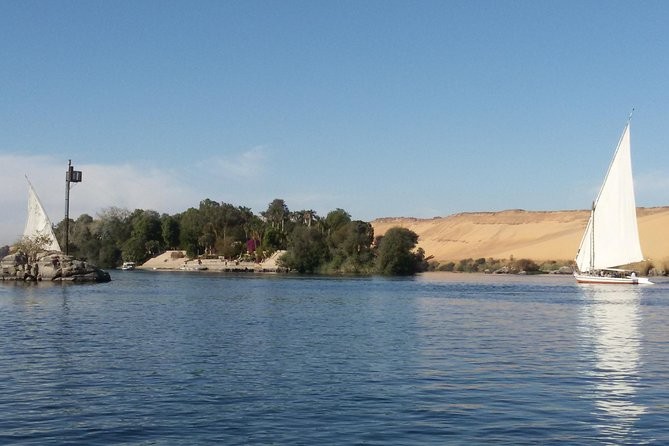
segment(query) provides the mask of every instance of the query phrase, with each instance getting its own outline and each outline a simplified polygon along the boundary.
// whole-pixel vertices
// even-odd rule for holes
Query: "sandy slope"
[[[565,260],[574,258],[589,216],[589,211],[562,211],[534,212],[519,210],[508,210],[499,212],[461,213],[441,218],[426,219],[404,218],[386,218],[374,220],[372,224],[376,235],[382,235],[390,228],[396,226],[406,227],[419,234],[419,246],[425,250],[426,254],[441,262],[471,258],[490,257],[502,259],[515,258],[530,258],[536,260]],[[669,206],[659,208],[638,208],[637,215],[643,253],[648,259],[659,261],[669,258]]]

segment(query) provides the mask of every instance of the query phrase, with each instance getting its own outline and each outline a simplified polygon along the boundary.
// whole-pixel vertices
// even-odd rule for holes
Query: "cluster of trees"
[[[387,275],[410,275],[427,269],[424,251],[420,248],[414,251],[418,238],[417,234],[405,228],[390,228],[383,237],[374,237],[372,225],[362,221],[352,221],[345,211],[338,209],[327,214],[323,225],[295,227],[288,238],[286,254],[282,257],[281,262],[285,267],[302,272],[337,273],[361,273],[365,274],[376,273]]]
[[[112,207],[102,211],[95,219],[86,213],[69,222],[68,245],[69,254],[106,268],[119,266],[123,261],[142,262],[166,250],[175,249],[186,250],[189,257],[206,256],[222,256],[229,259],[243,258],[260,261],[278,250],[286,250],[280,261],[287,268],[305,273],[349,273],[407,275],[428,269],[422,249],[414,250],[419,236],[408,229],[393,228],[382,237],[375,237],[370,223],[353,219],[344,209],[335,209],[322,218],[313,210],[290,211],[282,198],[273,200],[265,211],[256,216],[249,208],[205,199],[198,206],[174,215],[160,214],[154,211],[138,209],[134,211]],[[64,219],[53,229],[64,248]]]

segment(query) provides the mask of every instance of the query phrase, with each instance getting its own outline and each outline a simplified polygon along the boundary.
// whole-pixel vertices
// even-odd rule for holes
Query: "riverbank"
[[[185,251],[166,251],[166,252],[149,260],[136,268],[146,270],[179,271],[203,271],[226,272],[267,272],[271,273],[282,272],[283,270],[278,264],[278,258],[282,255],[284,251],[278,251],[261,263],[240,261],[236,260],[228,260],[220,258],[210,259],[193,259],[186,257]]]

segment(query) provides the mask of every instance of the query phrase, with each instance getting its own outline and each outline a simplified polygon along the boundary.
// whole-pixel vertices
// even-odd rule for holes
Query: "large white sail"
[[[23,235],[25,237],[46,236],[49,240],[49,244],[44,247],[48,250],[61,251],[59,244],[53,231],[51,222],[46,213],[30,181],[28,180],[29,197],[28,202],[28,214],[26,224]]]
[[[639,239],[637,222],[631,159],[630,130],[628,121],[621,137],[604,182],[597,198],[577,255],[576,262],[580,271],[586,271],[610,268],[643,260]]]

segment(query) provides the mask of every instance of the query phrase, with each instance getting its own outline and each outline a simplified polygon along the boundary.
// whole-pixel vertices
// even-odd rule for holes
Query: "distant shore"
[[[575,258],[589,215],[589,211],[541,211],[507,210],[506,211],[461,213],[449,216],[424,219],[405,217],[376,219],[371,222],[375,236],[383,235],[389,228],[398,226],[410,229],[419,236],[418,246],[424,250],[426,257],[441,264],[468,259],[530,259],[538,263],[546,261],[569,261]],[[282,253],[277,253],[262,263],[242,262],[220,259],[187,259],[183,251],[168,251],[137,267],[146,270],[184,271],[277,272],[281,270],[276,261]],[[638,224],[643,254],[657,268],[667,270],[669,263],[669,239],[666,235],[666,229],[669,225],[669,207],[637,208]]]

